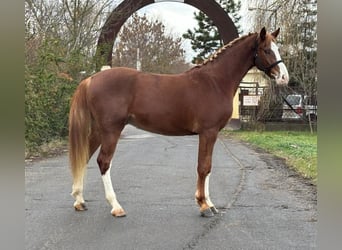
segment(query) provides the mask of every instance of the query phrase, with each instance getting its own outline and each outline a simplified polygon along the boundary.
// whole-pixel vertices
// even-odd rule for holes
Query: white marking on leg
[[[113,213],[113,212],[118,210],[122,210],[122,208],[118,201],[117,201],[115,192],[114,191],[111,179],[110,172],[112,164],[111,162],[109,169],[106,172],[102,177],[103,182],[105,191],[105,196],[107,200],[112,207],[112,215]]]
[[[77,210],[84,210],[85,208],[84,204],[85,202],[83,196],[83,181],[85,173],[86,168],[85,168],[83,173],[75,177],[74,178],[72,186],[72,190],[71,195],[75,198],[74,207]]]
[[[85,203],[83,196],[83,177],[84,176],[80,177],[76,180],[74,180],[74,182],[72,186],[72,191],[71,195],[75,198],[75,201],[73,205],[75,208],[79,209],[81,208],[80,205]]]
[[[287,84],[289,80],[289,75],[286,67],[284,63],[282,62],[278,64],[280,71],[279,75],[276,78],[276,83],[279,84]],[[277,61],[282,60],[280,55],[279,53],[279,49],[277,45],[273,42],[271,44],[271,48],[276,57],[276,59]]]
[[[209,183],[210,173],[206,176],[205,181],[205,199],[209,207],[214,207],[214,204],[211,202],[209,192]]]

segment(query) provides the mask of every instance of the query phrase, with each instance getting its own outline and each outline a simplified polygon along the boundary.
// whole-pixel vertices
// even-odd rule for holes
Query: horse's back
[[[102,71],[95,74],[91,77],[91,91],[105,96],[106,93],[109,94],[121,93],[123,91],[130,91],[134,84],[136,80],[137,76],[140,72],[134,69],[121,67],[119,68],[114,68]]]
[[[110,69],[99,72],[91,76],[92,86],[92,91],[101,91],[109,94],[113,94],[128,91],[132,94],[135,94],[135,92],[144,92],[142,91],[152,92],[156,91],[160,93],[174,91],[178,88],[179,90],[184,89],[184,85],[179,88],[177,87],[182,81],[178,80],[182,78],[183,74],[177,74],[173,75],[169,74],[160,74],[148,73],[139,71],[132,68],[120,67],[115,67]]]

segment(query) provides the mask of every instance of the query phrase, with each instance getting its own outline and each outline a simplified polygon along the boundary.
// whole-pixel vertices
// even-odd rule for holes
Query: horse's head
[[[279,52],[279,50],[275,42],[276,38],[279,33],[279,27],[274,33],[267,33],[264,26],[260,32],[256,41],[254,60],[255,66],[260,70],[266,73],[270,77],[276,80],[276,84],[288,84],[289,78],[288,72],[286,67],[281,58]]]

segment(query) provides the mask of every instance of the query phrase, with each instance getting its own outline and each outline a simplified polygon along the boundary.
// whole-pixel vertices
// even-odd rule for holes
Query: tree
[[[281,31],[277,41],[282,45],[281,47],[282,57],[286,65],[291,76],[289,86],[298,89],[298,91],[311,96],[317,94],[317,0],[255,0],[253,4],[255,5],[252,18],[252,22],[256,24],[260,29],[263,26],[268,26],[273,29],[280,27]]]
[[[36,0],[25,0],[25,145],[28,151],[35,150],[41,145],[57,138],[61,138],[67,135],[68,113],[70,99],[81,77],[80,72],[85,70],[89,73],[93,72],[92,59],[95,53],[95,47],[99,29],[104,20],[103,12],[112,4],[112,0],[68,0],[58,1]]]
[[[50,41],[57,41],[60,46],[55,49],[60,49],[61,59],[57,65],[59,71],[67,72],[74,78],[78,78],[80,71],[87,70],[91,72],[92,63],[96,48],[96,44],[100,29],[106,18],[106,14],[110,9],[112,4],[112,0],[67,0],[57,1],[35,0],[25,0],[25,25],[26,37],[25,41],[26,49],[26,62],[29,63],[37,56],[37,49],[44,43]]]
[[[178,73],[189,68],[185,63],[185,52],[182,48],[182,38],[176,38],[171,34],[166,34],[165,27],[159,20],[150,20],[145,16],[139,16],[138,14],[134,14],[125,24],[119,33],[117,41],[114,46],[113,57],[113,66],[123,66],[136,68],[137,58],[137,51],[139,48],[139,55],[142,65],[141,70],[146,72],[165,73]]]
[[[278,27],[282,29],[277,39],[281,46],[281,51],[282,57],[288,69],[290,76],[289,88],[285,91],[289,93],[295,92],[309,96],[314,103],[317,95],[317,0],[255,0],[250,4],[254,6],[248,9],[253,10],[251,22],[257,27],[267,26],[274,30]],[[285,96],[287,93],[283,93]]]
[[[217,28],[214,24],[212,20],[203,12],[199,11],[200,12],[194,12],[194,16],[198,23],[198,27],[193,30],[188,29],[184,35],[183,33],[183,38],[191,40],[192,49],[198,54],[193,58],[192,62],[196,64],[200,63],[207,59],[211,54],[224,45]],[[240,34],[240,27],[238,23],[241,18],[238,14],[238,12],[241,8],[241,4],[240,0],[236,1],[232,0],[219,0],[219,3],[228,15],[231,17],[237,28]]]

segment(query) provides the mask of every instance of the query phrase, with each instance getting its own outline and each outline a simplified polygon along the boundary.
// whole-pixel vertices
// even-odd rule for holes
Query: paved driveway
[[[221,212],[213,218],[201,218],[194,199],[198,140],[197,136],[181,137],[168,137],[147,133],[128,126],[124,131],[118,146],[113,163],[112,178],[118,199],[127,213],[127,217],[115,218],[110,215],[110,208],[105,199],[102,181],[95,157],[91,159],[88,168],[84,193],[88,208],[87,212],[75,212],[72,205],[74,199],[70,196],[71,188],[71,178],[66,154],[58,157],[25,163],[26,188],[25,193],[25,241],[26,249],[102,249],[274,249],[314,249],[317,245],[317,209],[316,188],[285,167],[283,161],[253,149],[238,141],[222,137],[217,141],[214,152],[210,188],[212,200]]]

